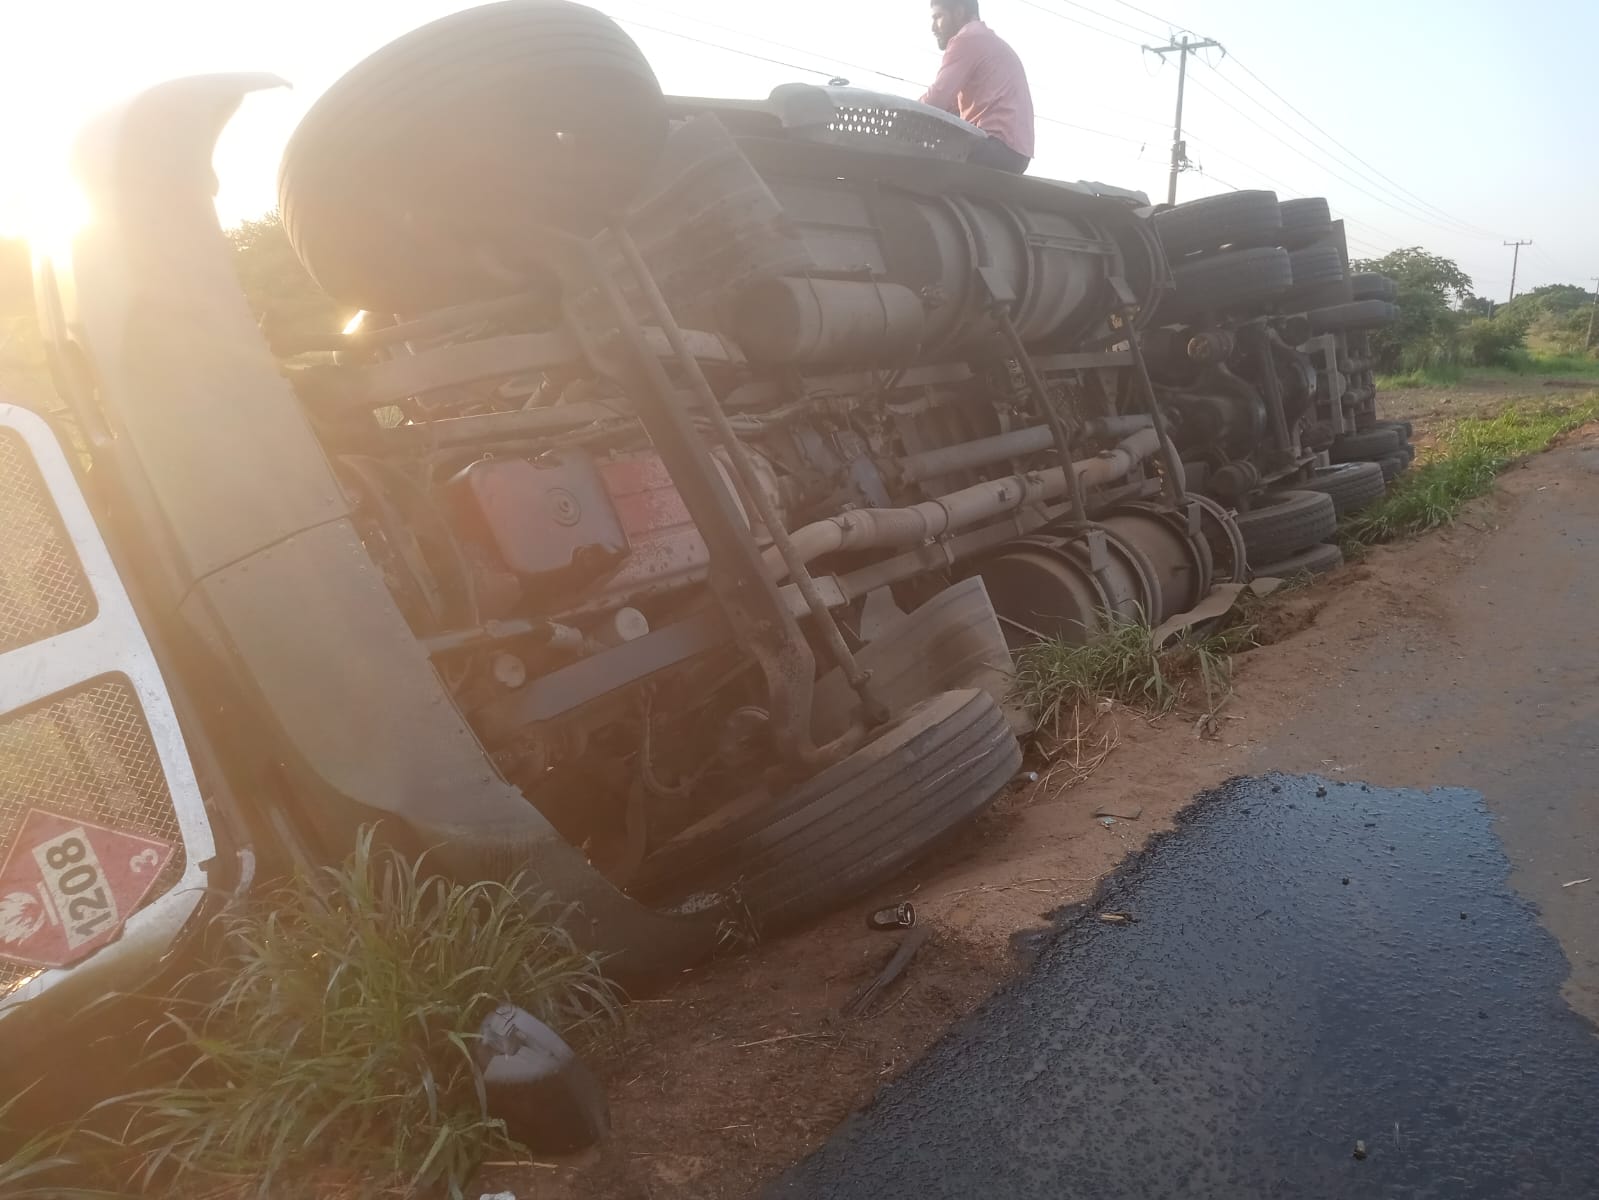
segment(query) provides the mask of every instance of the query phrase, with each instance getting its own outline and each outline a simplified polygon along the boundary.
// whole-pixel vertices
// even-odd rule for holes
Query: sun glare
[[[35,255],[58,259],[69,256],[73,240],[92,220],[92,208],[82,189],[63,172],[37,171],[29,179],[0,196],[0,237],[26,240]]]

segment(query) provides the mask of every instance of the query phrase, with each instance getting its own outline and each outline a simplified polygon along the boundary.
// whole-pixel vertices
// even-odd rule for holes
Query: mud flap
[[[973,687],[988,691],[1004,711],[1011,730],[1019,736],[1033,729],[1032,715],[1013,698],[1014,666],[998,619],[982,579],[975,576],[950,587],[908,615],[890,623],[855,657],[860,667],[872,673],[872,694],[892,712],[902,712],[940,693]],[[859,700],[840,670],[836,669],[819,680],[814,693],[813,732],[819,743],[839,735],[858,716]]]

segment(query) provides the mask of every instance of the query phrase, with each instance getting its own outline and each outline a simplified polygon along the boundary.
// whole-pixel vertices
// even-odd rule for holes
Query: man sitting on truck
[[[979,19],[979,0],[932,0],[932,30],[944,57],[938,74],[922,101],[958,116],[990,135],[971,155],[969,161],[1018,174],[1026,172],[1035,151],[1034,109],[1025,70],[1018,54]]]

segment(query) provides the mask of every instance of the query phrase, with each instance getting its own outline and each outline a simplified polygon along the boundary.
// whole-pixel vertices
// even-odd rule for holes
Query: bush
[[[1527,322],[1508,315],[1502,315],[1494,319],[1476,318],[1467,323],[1460,332],[1460,339],[1465,358],[1470,365],[1482,367],[1509,367],[1513,369],[1527,357],[1526,338],[1528,327]]]
[[[463,1194],[463,1186],[483,1160],[520,1153],[486,1109],[482,1076],[474,1053],[481,1019],[501,1003],[517,1004],[560,1031],[617,1013],[617,1000],[592,958],[579,952],[557,923],[558,911],[512,884],[452,882],[387,849],[375,848],[368,829],[345,864],[290,883],[224,920],[221,957],[179,991],[200,999],[173,1002],[153,1040],[169,1044],[154,1056],[175,1080],[102,1106],[127,1115],[127,1132],[116,1150],[134,1155],[142,1187],[225,1187],[238,1196],[315,1197],[354,1180],[364,1195]]]

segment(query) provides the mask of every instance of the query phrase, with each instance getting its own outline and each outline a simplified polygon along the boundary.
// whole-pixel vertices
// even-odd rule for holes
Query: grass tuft
[[[618,998],[592,957],[579,952],[558,923],[560,911],[514,883],[455,883],[388,848],[376,847],[368,829],[345,864],[291,882],[228,917],[216,960],[185,982],[167,1013],[147,1045],[163,1071],[159,1085],[100,1106],[122,1123],[115,1150],[135,1164],[137,1186],[159,1193],[218,1189],[240,1197],[320,1197],[353,1183],[365,1195],[458,1197],[482,1161],[523,1155],[486,1111],[482,1074],[475,1055],[479,1022],[494,1006],[512,1002],[563,1032],[618,1015]]]
[[[1199,688],[1211,712],[1231,693],[1233,655],[1258,645],[1257,609],[1242,603],[1223,627],[1206,635],[1190,634],[1158,647],[1150,625],[1137,622],[1115,623],[1083,645],[1050,638],[1024,648],[1018,655],[1015,683],[1018,698],[1035,713],[1039,730],[1055,736],[1070,725],[1082,731],[1084,713],[1096,714],[1104,703],[1119,704],[1153,716],[1172,712]]]
[[[1446,431],[1433,454],[1397,482],[1384,500],[1345,523],[1340,536],[1352,549],[1415,535],[1450,524],[1467,502],[1490,491],[1498,474],[1523,457],[1547,449],[1556,437],[1599,417],[1599,397],[1571,405],[1547,405],[1535,408],[1510,408],[1494,417],[1462,420]]]

